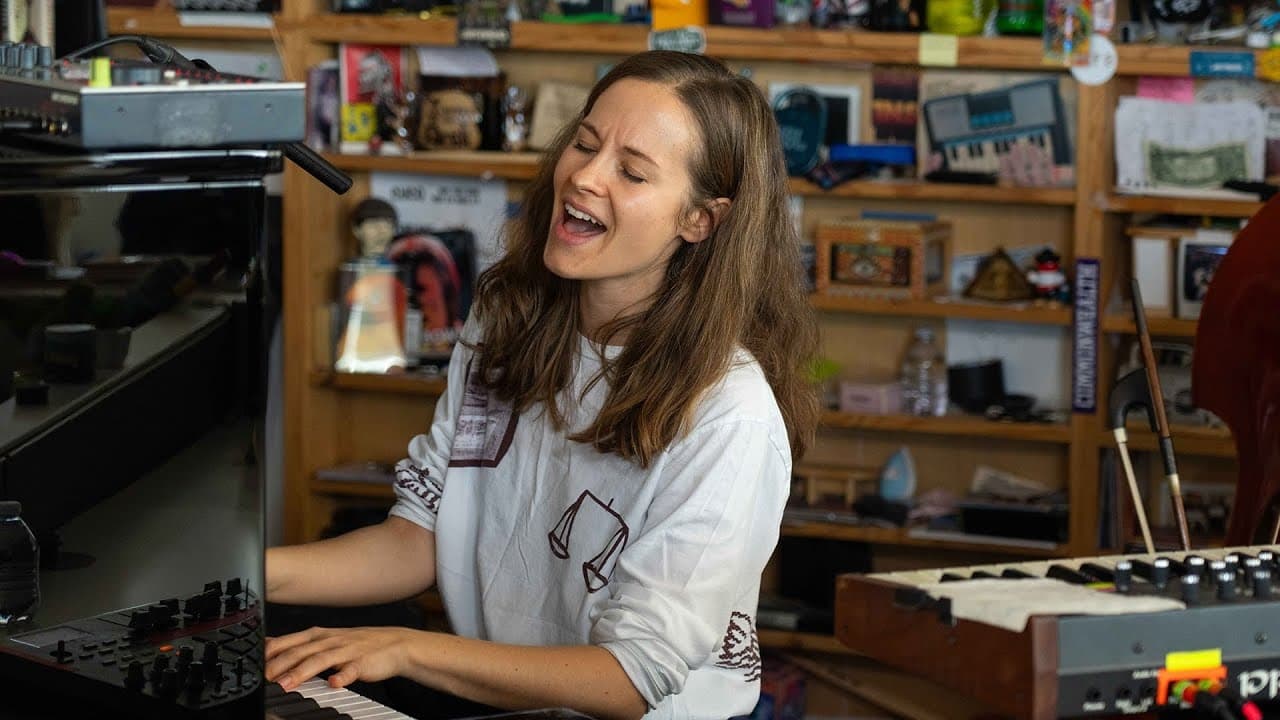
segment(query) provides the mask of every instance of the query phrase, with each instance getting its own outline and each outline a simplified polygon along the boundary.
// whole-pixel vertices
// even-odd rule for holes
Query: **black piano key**
[[[268,699],[286,694],[281,686],[277,683],[271,682],[264,685],[264,697]]]
[[[1046,574],[1047,577],[1062,580],[1074,584],[1088,584],[1094,582],[1091,578],[1063,565],[1055,564],[1050,567]]]
[[[1078,571],[1095,579],[1095,581],[1109,583],[1114,582],[1114,571],[1110,568],[1091,562],[1080,564]]]
[[[351,720],[350,716],[341,713],[333,707],[322,707],[317,709],[289,715],[288,716],[280,715],[284,720],[327,720],[340,719]],[[279,715],[277,711],[272,711],[276,714]]]
[[[295,691],[263,699],[266,707],[270,708],[281,705],[285,705],[303,700],[303,696],[299,693]]]
[[[978,570],[972,573],[970,577],[972,579],[995,579],[998,577],[990,572]]]
[[[945,573],[940,577],[940,582],[951,582],[960,581],[966,579],[961,576],[953,573]]]
[[[287,720],[291,719],[295,714],[307,712],[321,709],[319,703],[312,699],[306,698],[296,702],[279,705],[266,705],[265,709],[271,713]]]
[[[1007,568],[1001,572],[1001,577],[1008,579],[1031,579],[1036,577],[1024,571],[1013,568]]]

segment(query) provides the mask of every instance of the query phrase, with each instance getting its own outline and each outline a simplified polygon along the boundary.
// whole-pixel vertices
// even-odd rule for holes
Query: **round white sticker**
[[[1072,67],[1071,71],[1076,80],[1082,84],[1091,86],[1102,85],[1111,79],[1117,70],[1118,60],[1115,46],[1106,36],[1099,34],[1092,34],[1089,41],[1089,59],[1086,65]]]

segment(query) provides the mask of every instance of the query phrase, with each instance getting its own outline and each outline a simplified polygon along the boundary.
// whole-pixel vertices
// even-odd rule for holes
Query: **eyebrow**
[[[623,151],[630,155],[635,156],[657,167],[661,166],[652,158],[634,147],[628,146],[623,146]],[[587,130],[599,140],[600,134],[592,124],[585,120],[580,122],[580,126]]]

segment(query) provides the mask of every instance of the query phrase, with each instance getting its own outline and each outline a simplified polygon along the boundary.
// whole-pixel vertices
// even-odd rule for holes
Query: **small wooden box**
[[[849,219],[823,222],[818,225],[815,238],[816,260],[816,291],[821,294],[889,299],[923,299],[947,292],[947,275],[951,260],[951,224],[945,221],[923,222]]]

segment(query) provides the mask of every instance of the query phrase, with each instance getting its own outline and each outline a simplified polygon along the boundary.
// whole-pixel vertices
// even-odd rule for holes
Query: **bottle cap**
[[[21,503],[18,501],[0,501],[0,519],[10,519],[19,517],[21,513]]]

